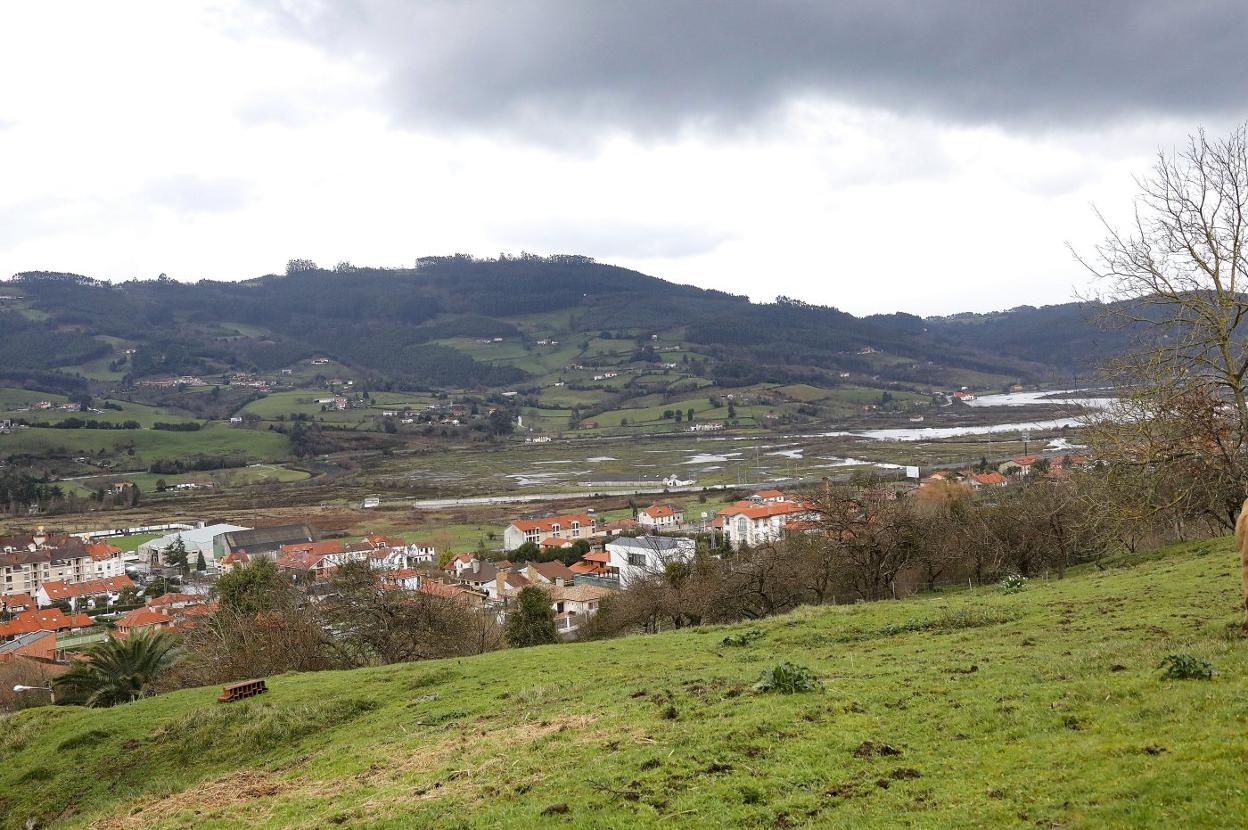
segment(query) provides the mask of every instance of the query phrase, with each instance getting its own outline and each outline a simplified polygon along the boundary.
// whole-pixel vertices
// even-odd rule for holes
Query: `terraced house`
[[[10,536],[0,538],[0,596],[35,595],[44,583],[53,582],[75,583],[96,577],[96,566],[91,554],[80,538],[63,534],[49,534],[42,527],[30,536]]]
[[[526,520],[517,520],[508,525],[504,532],[504,549],[511,551],[530,541],[540,545],[546,544],[548,540],[571,540],[588,539],[597,533],[596,521],[594,515],[587,513],[581,513]]]

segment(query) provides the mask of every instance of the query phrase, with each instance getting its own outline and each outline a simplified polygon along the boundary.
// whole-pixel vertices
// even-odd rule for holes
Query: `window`
[[[641,567],[645,567],[649,564],[645,553],[636,553],[630,552],[628,555],[628,563],[632,566]]]

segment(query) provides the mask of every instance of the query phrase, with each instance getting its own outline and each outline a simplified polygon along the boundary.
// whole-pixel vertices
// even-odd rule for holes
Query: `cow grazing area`
[[[1248,758],[1248,643],[1239,636],[1238,558],[1227,539],[1173,546],[1144,558],[1071,573],[1062,581],[1031,580],[1021,589],[982,588],[865,605],[812,607],[750,625],[700,627],[649,636],[496,652],[477,657],[268,678],[270,693],[235,704],[217,704],[218,687],[185,690],[106,710],[42,707],[0,720],[0,827],[98,828],[359,827],[363,828],[692,827],[1224,827],[1240,825],[1248,804],[1242,773]],[[1217,669],[1212,679],[1170,679],[1160,666],[1169,655],[1188,655]],[[778,690],[754,689],[764,674]]]

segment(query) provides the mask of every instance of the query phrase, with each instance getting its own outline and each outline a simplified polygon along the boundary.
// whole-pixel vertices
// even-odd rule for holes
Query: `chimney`
[[[475,574],[480,572],[480,561],[474,557],[471,564],[472,572]]]

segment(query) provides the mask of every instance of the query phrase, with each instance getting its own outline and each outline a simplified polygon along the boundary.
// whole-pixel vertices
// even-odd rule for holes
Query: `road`
[[[579,492],[518,493],[498,496],[416,500],[402,503],[407,507],[430,510],[455,507],[532,502],[585,500],[593,498],[680,493],[694,493],[746,489],[750,490],[817,483],[823,478],[802,479],[786,479],[763,482],[701,486],[636,488],[619,490],[595,489]],[[828,477],[833,481],[848,481],[848,476]]]

